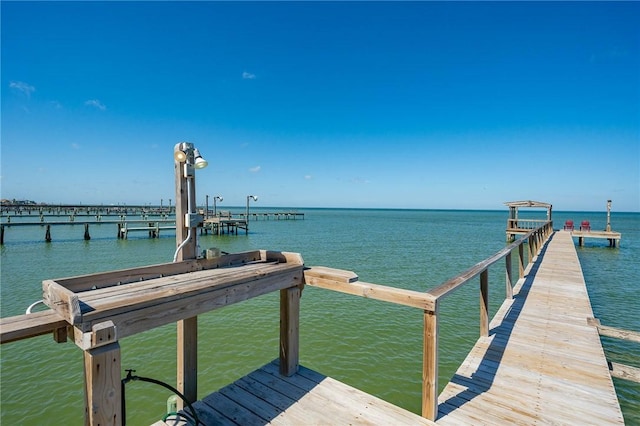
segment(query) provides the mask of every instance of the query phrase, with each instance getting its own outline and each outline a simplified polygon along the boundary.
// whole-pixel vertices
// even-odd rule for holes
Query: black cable
[[[126,409],[125,388],[125,384],[133,380],[138,380],[155,384],[162,386],[176,394],[186,403],[192,414],[195,422],[194,426],[202,424],[199,420],[196,411],[191,404],[182,393],[170,385],[156,379],[131,375],[136,370],[126,369],[127,376],[121,380],[122,415],[123,426],[126,426]]]

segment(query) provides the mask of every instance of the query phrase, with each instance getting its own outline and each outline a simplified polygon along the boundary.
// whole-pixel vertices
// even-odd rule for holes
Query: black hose
[[[199,420],[196,411],[191,404],[182,393],[170,385],[156,379],[131,375],[136,370],[128,369],[127,372],[127,376],[121,380],[122,415],[123,426],[126,426],[126,407],[125,388],[125,384],[133,380],[138,380],[155,384],[162,386],[179,396],[187,405],[193,416],[193,420],[195,421],[194,426],[202,424]]]

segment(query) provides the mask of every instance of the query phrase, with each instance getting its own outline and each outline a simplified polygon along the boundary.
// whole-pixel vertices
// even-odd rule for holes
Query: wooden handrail
[[[442,284],[427,291],[427,292],[437,299],[444,298],[477,276],[494,264],[509,255],[532,236],[538,234],[542,228],[549,226],[550,221],[545,221],[543,225],[525,234],[520,238],[488,258],[478,263],[472,267],[458,275],[446,281]]]
[[[505,258],[506,292],[505,299],[511,299],[513,284],[511,273],[512,253],[517,250],[519,261],[519,276],[523,279],[526,266],[531,263],[543,244],[553,232],[551,220],[543,220],[541,225],[523,235],[517,240],[465,271],[426,292],[420,292],[358,281],[358,277],[354,272],[318,266],[304,269],[305,284],[354,295],[422,309],[424,317],[423,342],[423,379],[422,416],[434,421],[438,412],[437,402],[438,376],[438,347],[439,333],[438,308],[441,300],[466,284],[476,277],[480,275],[480,328],[482,337],[489,334],[489,313],[488,289],[489,283],[488,268]],[[528,262],[524,262],[523,245],[528,242]]]

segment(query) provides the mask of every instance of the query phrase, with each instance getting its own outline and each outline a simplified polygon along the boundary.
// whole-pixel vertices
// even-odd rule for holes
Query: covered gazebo
[[[546,222],[552,220],[552,205],[549,203],[529,200],[524,201],[516,201],[506,202],[505,205],[509,207],[509,216],[506,229],[507,241],[514,241],[516,234],[524,234]],[[518,209],[523,207],[530,208],[539,208],[546,209],[546,219],[518,219]]]

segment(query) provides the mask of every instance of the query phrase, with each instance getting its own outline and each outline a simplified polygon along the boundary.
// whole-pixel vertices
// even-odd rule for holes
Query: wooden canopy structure
[[[520,234],[524,234],[539,226],[543,223],[552,221],[552,205],[549,203],[529,200],[524,201],[517,201],[505,202],[505,205],[509,207],[509,217],[507,221],[507,230],[506,228],[507,241],[511,242],[515,240],[516,235]],[[536,219],[518,219],[518,209],[523,207],[528,208],[541,208],[546,209],[546,220]]]

